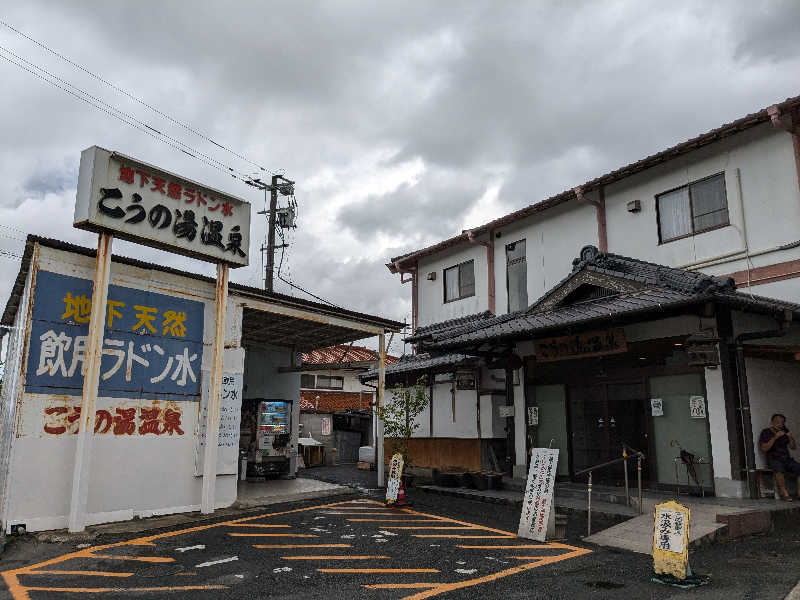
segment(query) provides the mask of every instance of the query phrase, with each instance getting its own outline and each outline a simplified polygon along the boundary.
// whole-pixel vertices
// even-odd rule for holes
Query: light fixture
[[[639,360],[647,360],[647,358],[645,357],[639,357]]]
[[[682,347],[683,345],[683,343],[674,343],[674,346],[677,347]]]

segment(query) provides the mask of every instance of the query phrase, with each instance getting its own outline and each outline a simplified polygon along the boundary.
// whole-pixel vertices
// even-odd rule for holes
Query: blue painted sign
[[[115,285],[109,285],[99,386],[99,396],[122,398],[144,398],[198,401],[201,393],[201,366],[203,345],[204,303]],[[39,270],[36,279],[25,392],[52,394],[81,395],[93,283],[89,280]]]

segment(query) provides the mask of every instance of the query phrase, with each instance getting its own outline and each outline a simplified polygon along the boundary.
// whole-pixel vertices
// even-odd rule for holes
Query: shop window
[[[474,261],[471,260],[444,270],[444,301],[449,302],[476,295],[475,294]]]
[[[507,273],[508,312],[514,312],[525,309],[528,305],[527,284],[526,242],[525,239],[506,245]]]
[[[315,376],[311,374],[301,374],[301,378],[300,387],[306,389],[313,389],[315,386]]]
[[[729,221],[724,174],[720,173],[656,196],[659,233],[659,241],[663,243],[727,225]]]
[[[319,389],[343,389],[343,377],[339,376],[335,376],[317,375],[316,386]]]

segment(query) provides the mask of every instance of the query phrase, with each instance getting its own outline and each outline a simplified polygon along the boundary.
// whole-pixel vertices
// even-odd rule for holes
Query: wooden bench
[[[760,497],[770,498],[771,496],[778,500],[778,492],[774,485],[773,470],[766,468],[756,468],[755,473]],[[800,475],[797,478],[797,487],[795,491],[795,495],[800,494]],[[786,478],[787,491],[791,494],[791,490],[789,490],[789,480],[791,479],[791,475]],[[768,488],[765,482],[768,477],[770,481],[770,485]]]

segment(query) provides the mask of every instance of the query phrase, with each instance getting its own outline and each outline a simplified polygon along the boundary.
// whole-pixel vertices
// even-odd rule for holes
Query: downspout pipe
[[[401,267],[399,262],[393,262],[393,266],[397,273],[399,273],[401,277],[401,285],[411,281],[412,285],[412,318],[412,335],[416,331],[418,323],[418,289],[419,285],[418,270],[418,263],[416,263],[412,266]],[[407,273],[411,275],[411,279],[404,279],[403,275]]]
[[[744,353],[744,341],[783,337],[788,333],[792,318],[792,311],[786,311],[778,329],[742,333],[735,337],[734,342],[736,353],[737,376],[739,391],[739,411],[743,436],[746,477],[750,497],[754,499],[759,498],[760,492],[755,474],[756,468],[754,442],[746,364]]]
[[[606,212],[605,207],[605,198],[604,187],[598,188],[598,196],[597,200],[589,198],[584,195],[584,189],[581,185],[573,189],[579,202],[594,205],[596,212],[598,245],[598,249],[602,252],[608,252]]]
[[[795,122],[796,113],[792,113],[788,114],[782,113],[778,105],[773,105],[767,108],[767,112],[773,126],[792,135],[794,156],[798,183],[798,190],[800,191],[800,123]]]
[[[492,314],[496,314],[496,292],[495,271],[494,230],[489,230],[489,242],[481,241],[477,239],[473,230],[467,230],[466,232],[469,243],[485,246],[487,250],[488,284],[488,309]]]

